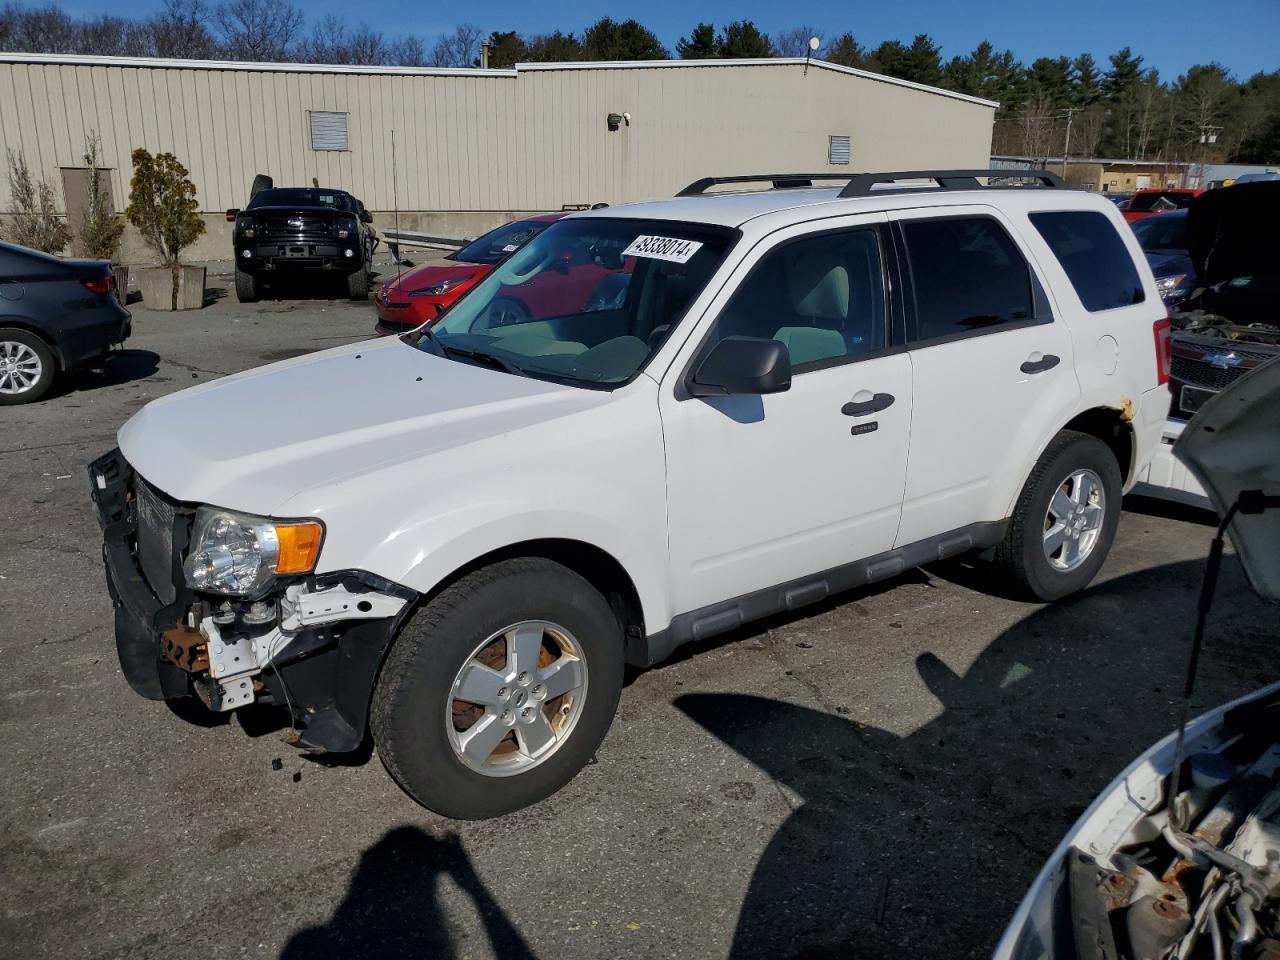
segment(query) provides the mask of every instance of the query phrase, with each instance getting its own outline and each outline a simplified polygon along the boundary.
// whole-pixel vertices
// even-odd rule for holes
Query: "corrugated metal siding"
[[[985,166],[989,155],[993,108],[861,77],[789,64],[522,70],[517,76],[460,76],[225,70],[145,66],[0,63],[0,149],[22,149],[34,171],[57,182],[58,167],[80,165],[86,131],[95,129],[103,139],[104,165],[113,167],[113,192],[123,205],[128,192],[132,148],[175,152],[191,173],[202,209],[210,212],[244,204],[254,174],[269,173],[278,184],[307,184],[315,176],[325,185],[350,189],[375,211],[392,209],[391,129],[396,129],[399,206],[404,211],[556,210],[564,204],[629,201],[671,195],[684,184],[703,175],[824,169],[831,130],[846,132],[859,147],[854,169]],[[314,110],[347,114],[348,150],[312,151],[309,117]],[[605,126],[608,112],[630,113],[631,121],[612,133]],[[9,210],[8,184],[0,177],[0,210]]]

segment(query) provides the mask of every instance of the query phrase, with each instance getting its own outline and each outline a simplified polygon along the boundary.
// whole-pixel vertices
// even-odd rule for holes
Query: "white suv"
[[[1167,320],[1142,252],[1113,205],[1038,173],[1039,188],[980,186],[985,170],[856,176],[840,189],[814,189],[811,175],[699,180],[676,199],[584,212],[562,220],[516,251],[436,323],[402,337],[341,347],[225,378],[152,402],[119,430],[119,448],[91,465],[123,671],[138,693],[158,699],[197,695],[215,711],[263,701],[288,709],[300,747],[351,752],[370,734],[387,769],[422,804],[456,818],[496,816],[544,798],[571,779],[602,743],[619,698],[625,664],[651,666],[682,644],[952,555],[981,550],[1027,595],[1049,601],[1085,587],[1103,563],[1116,529],[1122,493],[1150,459],[1167,413]],[[703,194],[710,185],[778,179],[773,190]],[[907,178],[936,180],[924,190],[896,184]]]

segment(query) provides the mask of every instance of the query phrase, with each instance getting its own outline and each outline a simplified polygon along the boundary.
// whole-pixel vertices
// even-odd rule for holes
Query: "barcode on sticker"
[[[622,252],[622,256],[635,256],[662,260],[684,264],[704,245],[700,242],[676,238],[647,235],[640,235]]]

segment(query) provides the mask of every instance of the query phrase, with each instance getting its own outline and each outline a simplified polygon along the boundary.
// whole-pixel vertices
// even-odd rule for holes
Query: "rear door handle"
[[[1028,359],[1021,364],[1020,371],[1026,374],[1033,374],[1042,372],[1052,369],[1060,363],[1060,359],[1057,355],[1034,352]]]
[[[841,411],[844,415],[858,417],[878,412],[887,408],[893,404],[896,398],[892,395],[885,393],[876,393],[872,396],[869,390],[856,393],[854,399],[842,406]]]

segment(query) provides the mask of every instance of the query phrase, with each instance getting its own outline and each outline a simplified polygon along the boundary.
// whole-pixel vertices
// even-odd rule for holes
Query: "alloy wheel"
[[[491,635],[474,650],[454,679],[444,721],[454,754],[468,768],[485,776],[502,777],[524,773],[547,760],[568,740],[582,713],[588,686],[588,670],[578,642],[565,627],[546,621],[532,620],[519,622]]]
[[[1082,469],[1070,473],[1058,487],[1050,501],[1044,521],[1043,536],[1044,553],[1052,568],[1061,572],[1074,570],[1087,560],[1096,545],[1105,522],[1105,495],[1101,478],[1091,469]]]
[[[33,389],[40,379],[43,372],[43,366],[39,357],[31,347],[24,343],[15,341],[0,341],[0,393],[11,395],[20,395]]]

